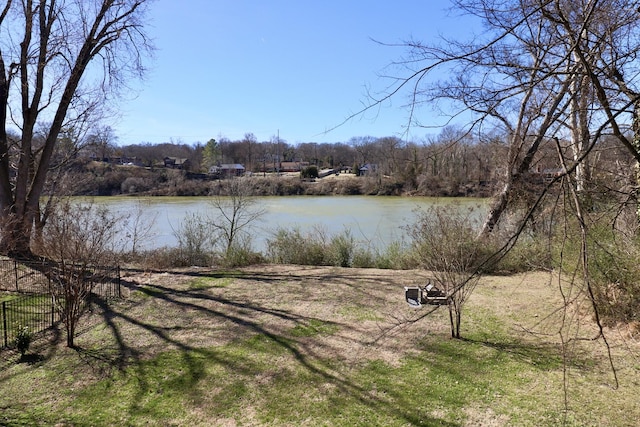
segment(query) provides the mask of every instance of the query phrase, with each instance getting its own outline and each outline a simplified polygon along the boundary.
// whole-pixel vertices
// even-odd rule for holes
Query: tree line
[[[438,135],[424,137],[419,141],[408,141],[395,137],[354,137],[345,142],[327,143],[306,143],[290,144],[282,140],[260,142],[249,132],[240,141],[221,138],[217,141],[212,139],[206,144],[165,143],[159,144],[146,143],[126,145],[86,143],[83,157],[137,159],[139,165],[150,167],[161,165],[165,157],[188,158],[188,171],[206,173],[210,166],[223,163],[240,163],[250,172],[262,172],[266,163],[268,170],[277,170],[273,165],[285,162],[302,162],[323,169],[349,167],[356,173],[363,165],[373,165],[368,174],[388,178],[401,185],[404,194],[470,195],[491,196],[497,185],[505,182],[507,178],[505,163],[510,151],[509,135],[496,129],[485,133],[475,133],[467,129],[451,126],[443,129]],[[602,137],[593,148],[593,158],[583,184],[589,188],[605,188],[622,190],[632,178],[634,157],[616,142],[615,137]],[[526,177],[513,195],[517,196],[554,177],[562,167],[557,152],[567,153],[571,148],[571,141],[550,138],[541,142],[536,155],[525,172]]]

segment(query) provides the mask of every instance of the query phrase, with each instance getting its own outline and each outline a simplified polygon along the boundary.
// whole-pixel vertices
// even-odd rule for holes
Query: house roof
[[[243,170],[246,168],[241,164],[236,164],[222,164],[215,166],[213,166],[209,169],[214,170]]]

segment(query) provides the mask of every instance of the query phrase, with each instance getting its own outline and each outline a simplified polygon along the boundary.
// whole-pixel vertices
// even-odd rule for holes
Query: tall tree
[[[254,162],[257,148],[258,141],[256,136],[253,133],[249,132],[244,134],[244,138],[241,143],[243,147],[243,156],[245,164],[246,171],[254,171]]]
[[[151,47],[143,29],[143,19],[149,0],[8,0],[0,12],[0,220],[2,224],[0,246],[2,252],[17,255],[31,255],[30,246],[33,227],[54,152],[60,140],[59,135],[63,128],[72,128],[75,121],[84,121],[104,109],[110,100],[122,90],[131,75],[139,76],[143,71],[141,60],[144,55],[151,52]],[[44,125],[43,142],[38,144],[36,129]],[[19,129],[19,138],[14,141],[8,137],[12,128]]]
[[[89,133],[87,140],[87,147],[91,149],[93,156],[100,161],[105,161],[114,153],[117,140],[114,130],[109,126],[98,126]]]
[[[220,147],[217,141],[212,138],[205,145],[203,151],[203,157],[204,165],[207,169],[219,163],[220,159]]]
[[[588,175],[588,155],[603,134],[611,133],[640,161],[637,141],[629,140],[625,132],[640,101],[637,87],[640,16],[635,3],[618,0],[452,0],[455,9],[475,18],[482,24],[482,33],[473,35],[469,40],[451,39],[430,43],[411,40],[404,44],[410,53],[403,63],[406,73],[395,77],[395,84],[387,95],[374,101],[370,108],[405,90],[409,90],[412,123],[417,125],[417,107],[427,101],[449,106],[452,119],[464,113],[472,127],[498,128],[509,137],[509,150],[504,162],[502,181],[483,227],[483,233],[490,233],[498,223],[519,183],[527,176],[540,149],[557,141],[569,141],[572,154],[568,159],[566,174],[573,174],[580,189]]]

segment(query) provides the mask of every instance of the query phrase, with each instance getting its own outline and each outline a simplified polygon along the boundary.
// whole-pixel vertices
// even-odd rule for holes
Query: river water
[[[347,229],[358,243],[381,249],[393,242],[406,240],[405,226],[414,222],[417,214],[435,205],[453,204],[463,209],[474,208],[477,215],[482,216],[486,213],[486,199],[371,196],[297,196],[281,197],[255,197],[255,207],[265,211],[259,221],[253,222],[252,233],[252,247],[264,253],[266,241],[280,228],[290,229],[298,228],[304,233],[322,230],[328,236],[339,234]],[[190,214],[206,215],[213,218],[219,213],[212,205],[210,197],[150,197],[146,198],[126,197],[99,197],[92,199],[96,204],[105,206],[115,214],[130,214],[131,217],[138,216],[142,224],[141,228],[149,232],[141,248],[148,249],[177,246],[176,232],[180,230],[182,222]]]

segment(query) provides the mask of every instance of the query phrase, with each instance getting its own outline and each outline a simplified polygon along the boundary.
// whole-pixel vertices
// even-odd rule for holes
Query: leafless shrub
[[[118,240],[120,219],[105,208],[91,203],[78,204],[66,199],[58,203],[48,220],[39,239],[38,251],[44,256],[42,266],[51,279],[50,291],[53,295],[56,307],[65,326],[67,338],[67,346],[74,347],[74,340],[77,328],[81,318],[87,309],[94,282],[92,278],[98,268],[113,266],[117,263],[117,249],[122,243]]]
[[[178,243],[178,256],[180,264],[189,265],[207,266],[211,264],[213,248],[215,243],[214,230],[211,225],[209,220],[206,216],[195,213],[189,213],[185,218],[180,225],[173,233]]]
[[[210,203],[214,212],[214,216],[209,218],[209,224],[213,232],[214,240],[214,245],[218,247],[224,256],[230,255],[233,249],[250,248],[251,230],[254,224],[265,213],[264,209],[257,205],[256,200],[253,194],[250,182],[243,179],[234,179],[227,182],[227,196],[213,196]]]
[[[480,223],[475,219],[473,209],[465,212],[452,205],[435,206],[419,214],[417,222],[409,227],[409,232],[413,240],[413,249],[419,265],[432,272],[438,288],[445,293],[448,298],[448,305],[452,337],[460,339],[460,328],[464,304],[472,293],[479,280],[482,268],[492,251],[486,241],[477,238]]]

